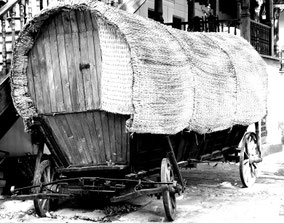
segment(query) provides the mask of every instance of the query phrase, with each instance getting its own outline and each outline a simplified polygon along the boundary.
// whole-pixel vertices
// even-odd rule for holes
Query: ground
[[[185,192],[181,196],[177,197],[177,216],[175,222],[198,223],[207,223],[224,222],[237,223],[272,222],[270,223],[284,222],[284,152],[280,152],[266,157],[259,167],[259,176],[255,184],[250,188],[243,188],[239,176],[237,163],[199,164],[196,169],[192,169],[182,170],[182,174],[187,182],[187,187]],[[58,210],[50,213],[50,216],[45,218],[39,218],[35,215],[32,202],[30,201],[0,201],[0,217],[1,223],[27,222],[32,223],[79,223],[102,222],[112,222],[116,223],[125,222],[166,222],[162,201],[155,198],[143,197],[128,203],[124,203],[114,206],[109,206],[99,209],[94,206],[95,202],[87,202],[84,200],[63,202]]]

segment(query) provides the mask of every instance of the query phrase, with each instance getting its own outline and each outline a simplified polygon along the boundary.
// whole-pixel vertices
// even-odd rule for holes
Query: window
[[[181,22],[184,21],[180,18],[176,16],[173,16],[173,25],[172,26],[173,28],[182,29],[182,25]]]

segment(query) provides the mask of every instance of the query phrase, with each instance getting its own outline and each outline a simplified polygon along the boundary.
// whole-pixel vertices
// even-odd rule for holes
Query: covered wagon
[[[43,217],[51,204],[45,201],[81,191],[109,194],[112,201],[119,201],[144,194],[162,194],[167,218],[173,220],[176,212],[175,194],[184,190],[184,182],[179,171],[179,165],[190,158],[191,148],[196,148],[200,158],[200,151],[207,152],[200,148],[192,137],[214,134],[226,139],[224,143],[218,146],[218,151],[225,151],[226,157],[236,153],[239,143],[244,136],[242,155],[242,167],[248,165],[252,170],[260,159],[259,136],[254,133],[245,134],[247,126],[258,122],[266,113],[267,76],[265,64],[259,55],[248,42],[240,37],[222,33],[190,33],[170,28],[159,23],[107,6],[103,3],[94,1],[79,1],[71,3],[59,5],[44,10],[26,25],[18,38],[14,48],[11,72],[12,95],[15,107],[24,120],[26,129],[38,132],[43,143],[47,144],[52,156],[51,160],[42,160],[39,151],[37,168],[34,181],[35,194],[28,196],[34,199],[37,213]],[[150,180],[157,172],[160,176],[160,182]],[[248,141],[253,143],[253,152],[248,152]],[[129,194],[128,187],[135,188]],[[248,180],[244,179],[244,183],[249,185]]]

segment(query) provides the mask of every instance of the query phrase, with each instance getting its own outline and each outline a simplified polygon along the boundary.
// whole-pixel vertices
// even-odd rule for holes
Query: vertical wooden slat
[[[51,51],[52,67],[47,70],[52,69],[55,75],[54,76],[54,83],[56,95],[56,101],[51,101],[51,103],[56,104],[57,111],[65,111],[65,107],[64,102],[62,89],[61,76],[59,64],[59,58],[57,44],[57,37],[55,21],[54,20],[50,20],[48,27],[49,35],[50,47]]]
[[[7,71],[6,68],[7,70],[7,56],[6,39],[6,17],[8,16],[4,15],[2,18],[1,22],[2,28],[2,34],[1,32],[2,38],[2,75],[6,75]]]
[[[96,130],[95,122],[93,112],[87,112],[86,115],[87,124],[89,129],[89,133],[90,133],[93,146],[93,151],[90,151],[95,155],[92,155],[96,157],[97,164],[98,163],[102,163],[103,159],[104,160],[106,159],[100,155],[102,154],[100,151],[99,143],[99,139]]]
[[[129,151],[128,147],[129,147],[128,137],[126,132],[125,125],[127,118],[124,116],[122,116],[121,123],[121,129],[122,145],[122,150],[121,154],[122,152],[123,161],[125,161],[129,160]]]
[[[65,107],[66,112],[67,111],[72,111],[71,97],[69,80],[68,73],[67,62],[65,48],[64,29],[61,15],[57,15],[54,19],[55,20],[55,24],[57,36],[57,42],[58,46],[57,51],[58,49],[59,63],[60,70],[62,85],[63,95]]]
[[[10,11],[10,24],[12,39],[12,50],[14,47],[16,37],[15,32],[15,23],[16,9],[14,6]]]
[[[76,138],[73,133],[69,125],[68,121],[65,114],[60,117],[60,124],[64,130],[64,131],[66,134],[68,141],[69,147],[66,149],[70,150],[70,152],[72,156],[72,163],[73,165],[80,164],[82,163],[83,157],[79,151],[78,151],[77,147]]]
[[[46,73],[41,75],[46,75],[46,83],[44,83],[48,86],[49,90],[50,109],[52,112],[56,112],[57,110],[57,105],[56,100],[57,102],[57,96],[55,86],[55,78],[56,74],[53,69],[53,65],[52,64],[53,62],[51,54],[52,49],[50,44],[48,28],[47,26],[43,26],[42,31],[42,39],[43,39],[42,43],[39,43],[44,46],[44,51],[45,55],[44,56],[46,63]]]
[[[38,69],[37,67],[40,77],[41,75],[41,87],[40,89],[42,92],[43,106],[42,111],[45,112],[50,112],[51,108],[50,101],[50,95],[48,82],[47,67],[45,55],[46,55],[45,50],[44,43],[43,45],[44,40],[43,35],[40,35],[38,39],[36,44],[33,46],[36,48],[38,57],[37,59],[38,61]]]
[[[64,134],[63,136],[61,129],[60,131],[59,126],[57,122],[55,117],[49,116],[45,118],[45,120],[50,127],[55,137],[55,139],[56,141],[59,146],[61,152],[66,155],[69,160],[72,161],[72,157],[69,150],[67,149],[69,145],[67,143],[66,145],[66,140],[64,138]]]
[[[74,69],[79,65],[75,63],[75,58],[73,44],[72,37],[72,33],[70,20],[69,13],[67,12],[63,12],[61,13],[62,19],[62,23],[64,31],[64,39],[66,51],[67,72],[68,72],[70,86],[70,93],[72,106],[72,110],[74,111],[78,111],[80,110],[79,105],[79,101],[77,87],[77,82],[76,71],[78,70]]]
[[[41,83],[42,83],[41,78],[39,67],[38,54],[37,49],[35,46],[31,51],[29,56],[31,59],[32,69],[32,73],[28,75],[33,75],[34,84],[35,94],[35,103],[39,111],[42,111],[44,106],[43,95]]]
[[[30,57],[29,56],[28,61],[27,73],[28,83],[28,87],[32,100],[35,104],[36,100],[36,98],[34,84],[34,80],[33,76],[34,76],[32,68],[32,58]]]
[[[101,74],[102,68],[101,59],[101,55],[100,42],[99,38],[98,27],[96,19],[94,15],[91,15],[92,24],[93,32],[93,38],[95,53],[95,59],[96,77],[97,79],[94,84],[93,82],[94,86],[96,82],[97,86],[97,93],[96,98],[98,98],[98,100],[94,103],[100,105],[101,87],[100,88],[101,82]]]
[[[80,71],[83,78],[84,92],[85,99],[86,105],[86,109],[92,109],[94,108],[93,103],[93,99],[91,79],[90,66],[91,66],[89,58],[89,48],[88,43],[87,28],[85,22],[84,12],[82,11],[76,11],[76,16],[78,25],[79,35],[80,56],[80,62],[79,67],[80,65]]]
[[[88,156],[89,160],[89,163],[97,163],[97,159],[96,155],[93,151],[95,150],[94,147],[92,139],[91,139],[92,137],[90,133],[88,125],[88,121],[87,116],[85,111],[84,113],[80,113],[76,114],[80,117],[78,117],[78,121],[81,123],[81,127],[83,131],[84,132],[82,132],[87,144],[85,151]]]
[[[102,162],[106,160],[106,155],[104,145],[104,136],[103,138],[104,133],[102,127],[102,123],[100,115],[101,112],[99,111],[94,111],[93,116],[94,116],[95,124],[96,133],[97,133],[99,147],[100,151],[100,155]]]
[[[110,148],[109,133],[108,122],[107,113],[103,111],[100,114],[101,118],[103,134],[104,142],[104,147],[106,155],[106,160],[109,161],[111,160],[111,152]]]
[[[98,56],[95,51],[96,49],[100,49],[99,42],[94,42],[94,36],[99,34],[96,28],[95,31],[93,27],[91,13],[88,11],[84,11],[86,27],[87,27],[87,36],[89,56],[90,66],[90,74],[91,72],[90,78],[92,89],[92,101],[94,108],[99,108],[100,102],[99,98],[98,79],[97,75],[99,75],[96,68],[97,64],[96,60],[100,60],[102,58],[96,58],[96,56]]]
[[[67,114],[65,115],[72,132],[76,142],[77,149],[80,153],[83,159],[82,160],[82,164],[86,164],[91,163],[91,159],[88,155],[87,151],[88,149],[85,137],[84,138],[83,130],[80,123],[79,124],[80,118],[79,120],[78,114]]]
[[[115,122],[114,116],[115,115],[111,113],[107,113],[108,122],[109,136],[110,146],[111,156],[111,160],[115,163],[116,163],[118,159],[117,154],[116,147],[115,143],[116,145],[115,132],[115,125],[114,120]]]
[[[20,18],[20,29],[22,29],[25,23],[26,18],[25,17],[25,0],[21,0],[19,4],[20,14],[19,12]]]
[[[83,78],[79,68],[80,60],[80,49],[78,31],[77,21],[75,11],[70,11],[69,16],[70,14],[70,21],[72,33],[72,43],[74,51],[74,58],[75,64],[74,62],[75,67],[73,68],[76,72],[78,97],[79,106],[79,110],[86,110],[85,102],[84,89]]]
[[[122,161],[122,144],[121,127],[121,115],[115,115],[115,144],[116,148],[117,158],[118,161]]]

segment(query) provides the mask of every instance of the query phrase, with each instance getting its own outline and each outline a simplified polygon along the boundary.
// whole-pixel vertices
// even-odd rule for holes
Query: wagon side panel
[[[112,114],[101,111],[94,111],[90,112],[85,112],[73,114],[66,114],[51,116],[45,116],[44,120],[48,126],[52,129],[54,139],[61,151],[68,160],[68,161],[71,166],[92,165],[103,165],[124,164],[128,164],[129,158],[129,137],[125,129],[125,122],[128,117],[116,114]]]

